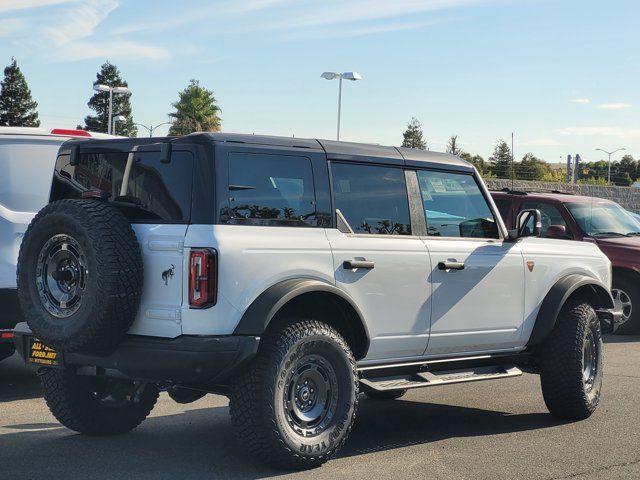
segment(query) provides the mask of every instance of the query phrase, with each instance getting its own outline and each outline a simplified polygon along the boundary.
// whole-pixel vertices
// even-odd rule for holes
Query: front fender
[[[581,289],[587,289],[591,291],[590,299],[593,307],[597,309],[608,310],[613,309],[614,305],[613,299],[608,288],[598,280],[588,276],[579,274],[572,274],[564,277],[557,281],[549,291],[545,297],[539,310],[533,330],[527,345],[532,346],[542,343],[551,332],[555,326],[559,314],[566,301],[575,293]]]

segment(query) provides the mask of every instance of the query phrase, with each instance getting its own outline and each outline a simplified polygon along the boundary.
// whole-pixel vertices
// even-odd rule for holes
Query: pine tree
[[[190,133],[202,131],[215,132],[221,130],[221,119],[219,115],[221,109],[217,106],[215,97],[213,92],[199,85],[198,80],[192,79],[189,84],[183,91],[179,93],[179,100],[171,105],[177,110],[168,115],[175,119],[169,131],[169,135],[186,135]]]
[[[422,126],[420,122],[413,116],[411,120],[408,124],[406,130],[403,134],[404,139],[401,147],[413,148],[425,150],[427,147],[427,143],[423,137]]]
[[[29,127],[40,127],[37,110],[38,103],[32,99],[30,90],[28,86],[25,78],[20,69],[17,65],[17,61],[12,57],[11,64],[4,69],[4,78],[0,84],[0,125],[8,126]]]
[[[513,174],[512,157],[511,150],[508,145],[504,140],[500,140],[495,146],[493,154],[489,159],[490,165],[490,171],[498,178],[512,178]]]
[[[457,135],[452,135],[449,140],[447,145],[446,152],[453,155],[460,156],[463,152],[462,148],[460,148],[460,146],[457,140]]]
[[[97,116],[86,116],[84,120],[84,130],[107,133],[108,129],[109,92],[96,92],[90,99],[87,105],[96,112]],[[135,137],[137,134],[137,128],[134,123],[132,115],[132,109],[130,101],[130,94],[113,94],[113,108],[112,112],[113,116],[121,115],[125,117],[126,121],[117,123],[116,133],[122,136]],[[128,83],[121,78],[118,68],[108,61],[101,66],[101,70],[97,73],[97,77],[94,83],[114,87],[123,86],[128,88]]]

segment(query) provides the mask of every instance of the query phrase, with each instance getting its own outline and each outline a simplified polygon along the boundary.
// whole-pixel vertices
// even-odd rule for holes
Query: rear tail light
[[[217,298],[217,252],[212,249],[192,249],[190,255],[189,288],[189,304],[191,308],[206,308],[215,305]]]
[[[0,334],[0,338],[3,339],[12,339],[14,336],[13,332],[3,332]]]

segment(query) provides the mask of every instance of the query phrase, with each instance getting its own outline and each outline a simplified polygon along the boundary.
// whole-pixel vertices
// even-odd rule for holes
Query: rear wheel
[[[600,323],[596,313],[592,306],[583,302],[571,302],[563,307],[554,328],[549,337],[542,346],[540,353],[540,375],[542,390],[545,402],[551,414],[560,418],[578,420],[587,418],[594,412],[599,402],[602,387],[603,345]]]
[[[135,428],[147,417],[154,407],[159,395],[158,391],[154,385],[137,384],[133,382],[102,377],[77,375],[73,370],[45,369],[39,373],[45,399],[51,412],[60,423],[69,429],[88,435],[101,436],[125,433]]]
[[[612,294],[614,301],[614,309],[622,313],[622,325],[617,329],[616,333],[621,334],[635,334],[640,333],[640,289],[635,282],[625,276],[618,275],[613,279]]]
[[[311,320],[298,320],[278,332],[270,333],[262,341],[258,355],[232,387],[230,402],[230,412],[235,431],[240,440],[264,461],[278,467],[291,468],[309,468],[321,465],[334,455],[344,444],[351,429],[356,414],[358,387],[355,360],[346,342],[337,331],[323,323]]]

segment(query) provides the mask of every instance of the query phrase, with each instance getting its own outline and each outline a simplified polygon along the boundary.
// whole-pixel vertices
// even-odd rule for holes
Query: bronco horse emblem
[[[169,280],[173,278],[175,274],[175,267],[172,263],[170,268],[162,272],[162,278],[166,286],[168,286],[168,284]]]

